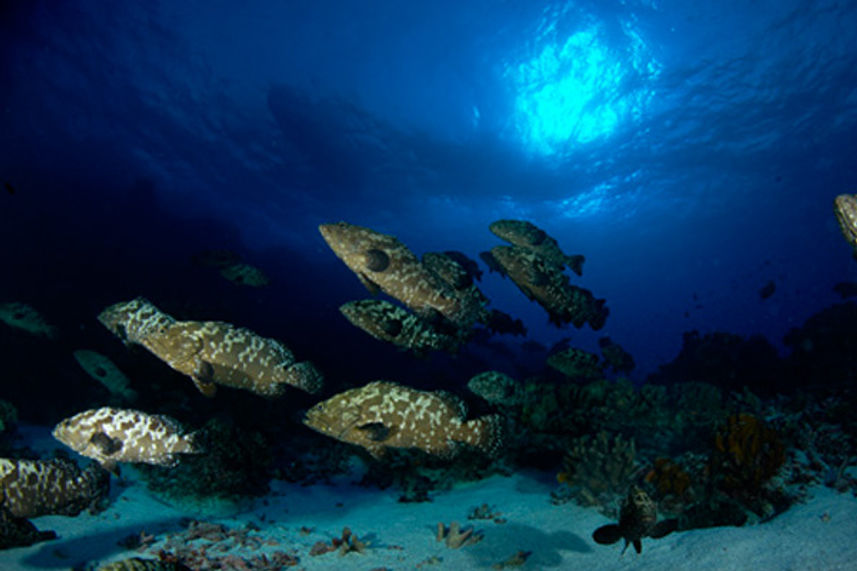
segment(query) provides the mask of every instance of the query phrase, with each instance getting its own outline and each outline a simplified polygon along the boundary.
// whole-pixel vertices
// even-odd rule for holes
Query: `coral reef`
[[[452,521],[448,527],[441,522],[437,523],[436,541],[440,542],[443,541],[448,549],[457,549],[466,546],[473,545],[480,542],[485,536],[470,525],[465,528],[461,528],[458,522]]]
[[[249,496],[258,496],[267,493],[271,474],[272,457],[268,443],[261,434],[240,427],[228,420],[215,418],[207,422],[197,437],[198,445],[205,450],[205,454],[186,457],[181,464],[171,469],[154,466],[141,465],[140,469],[150,489],[174,497],[206,498],[213,497],[232,499]]]
[[[617,496],[624,494],[631,480],[638,468],[636,458],[636,448],[633,438],[627,439],[618,434],[611,437],[607,432],[602,431],[595,435],[588,435],[575,439],[563,460],[563,471],[558,474],[557,479],[560,483],[568,485],[574,498],[581,504],[587,506],[597,506],[603,510],[608,509]]]
[[[730,416],[726,424],[717,433],[711,463],[712,470],[720,476],[719,484],[724,490],[744,494],[757,494],[764,484],[778,472],[785,460],[785,447],[775,430],[771,428],[761,419],[753,415],[743,413]]]
[[[679,382],[697,381],[716,385],[725,390],[739,390],[746,386],[755,392],[766,395],[771,394],[781,387],[784,374],[782,363],[776,348],[763,337],[758,335],[748,337],[722,332],[707,333],[701,336],[697,330],[684,333],[682,347],[678,356],[670,363],[660,366],[658,370],[647,377],[646,382],[669,385]]]

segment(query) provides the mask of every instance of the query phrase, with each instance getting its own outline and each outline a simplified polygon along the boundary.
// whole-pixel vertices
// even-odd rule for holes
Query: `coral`
[[[502,516],[502,512],[496,510],[496,508],[485,503],[484,503],[479,506],[472,508],[466,517],[470,520],[492,520],[496,523],[503,523],[506,521]]]
[[[611,440],[607,432],[602,431],[595,435],[587,435],[574,440],[563,461],[563,471],[558,474],[557,479],[560,483],[566,484],[572,488],[574,497],[583,505],[607,507],[616,496],[624,494],[630,480],[637,469],[635,444],[633,438],[627,440],[617,433]]]
[[[698,381],[714,384],[725,389],[738,390],[745,386],[749,386],[755,391],[766,394],[770,394],[781,387],[783,376],[782,362],[775,347],[763,337],[758,335],[748,337],[722,332],[714,332],[701,335],[697,330],[684,333],[682,347],[678,356],[671,362],[665,365],[661,365],[657,371],[647,377],[646,382],[665,384],[672,384],[677,382]]]
[[[188,456],[176,467],[169,469],[163,467],[139,465],[150,489],[174,497],[188,496],[194,498],[218,497],[231,498],[262,495],[267,492],[270,478],[272,457],[268,444],[260,433],[244,429],[227,420],[216,418],[207,422],[196,440],[206,454]]]
[[[647,473],[645,477],[645,481],[653,485],[656,490],[659,497],[664,497],[670,495],[682,497],[686,495],[690,489],[691,479],[690,475],[679,465],[668,458],[660,457],[654,460],[652,468]]]
[[[169,562],[157,560],[134,557],[100,566],[97,571],[189,571],[187,567],[179,562]]]
[[[579,380],[597,379],[603,376],[603,366],[599,361],[598,356],[581,349],[571,347],[550,355],[547,360],[547,364],[569,378]]]
[[[481,541],[484,537],[482,533],[471,526],[462,529],[457,522],[453,521],[447,528],[441,521],[437,525],[436,541],[443,541],[448,548],[453,549],[457,549],[463,546],[473,545]]]
[[[341,557],[352,552],[364,554],[370,543],[359,540],[357,536],[351,531],[349,527],[344,527],[340,538],[334,538],[329,542],[324,542],[320,541],[315,543],[310,550],[310,555],[315,556],[322,555],[329,552],[338,551]]]
[[[753,415],[743,413],[730,416],[726,424],[716,433],[711,463],[712,470],[720,474],[721,478],[720,485],[724,490],[748,494],[758,493],[764,484],[776,474],[785,461],[785,447],[776,431],[759,418]]]

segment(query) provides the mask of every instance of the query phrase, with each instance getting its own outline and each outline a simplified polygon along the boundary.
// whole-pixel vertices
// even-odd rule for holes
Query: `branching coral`
[[[453,549],[457,549],[463,546],[472,545],[481,541],[484,537],[482,533],[471,526],[462,529],[458,523],[454,521],[447,527],[440,521],[437,526],[436,542],[444,541],[447,547]]]
[[[714,451],[711,461],[712,469],[722,475],[721,486],[726,491],[739,491],[752,494],[759,491],[766,482],[776,474],[785,461],[785,447],[776,431],[754,415],[742,413],[730,416],[725,426],[721,427],[715,436]]]

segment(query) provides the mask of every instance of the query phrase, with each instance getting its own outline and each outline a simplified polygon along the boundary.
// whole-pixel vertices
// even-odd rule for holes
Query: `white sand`
[[[56,540],[0,552],[0,569],[7,571],[22,569],[66,569],[88,562],[105,562],[133,556],[155,557],[167,534],[183,531],[179,519],[185,517],[218,522],[237,529],[253,521],[260,529],[256,534],[277,544],[241,553],[251,556],[269,550],[294,550],[301,562],[294,569],[413,569],[435,556],[440,562],[421,565],[421,569],[485,569],[520,550],[533,551],[526,564],[518,569],[604,569],[743,569],[814,570],[857,569],[857,498],[822,487],[813,489],[808,503],[797,505],[769,523],[741,528],[718,528],[677,533],[658,540],[643,539],[643,554],[637,555],[631,547],[622,557],[622,544],[599,546],[591,540],[591,531],[609,521],[595,511],[570,504],[555,506],[549,502],[554,483],[550,474],[522,473],[508,478],[498,477],[433,494],[431,503],[405,504],[396,502],[397,492],[354,487],[344,479],[341,484],[306,487],[274,481],[272,493],[242,508],[221,505],[216,516],[171,505],[149,493],[143,486],[135,483],[135,470],[123,468],[129,486],[121,487],[114,478],[113,502],[105,512],[94,516],[85,513],[77,517],[47,516],[33,521],[41,529],[54,529],[59,536]],[[453,550],[434,540],[437,522],[471,524],[485,533],[483,542]],[[346,525],[360,538],[372,542],[366,553],[308,555],[312,544],[339,536]],[[158,540],[144,552],[123,551],[116,541],[145,529]],[[471,508],[486,503],[501,511],[506,523],[466,520]],[[301,526],[312,527],[312,533],[302,533]]]

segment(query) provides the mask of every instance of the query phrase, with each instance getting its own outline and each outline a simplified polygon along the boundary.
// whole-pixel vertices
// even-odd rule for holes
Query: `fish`
[[[32,518],[47,515],[59,515],[76,516],[85,509],[93,513],[100,511],[109,493],[109,473],[105,471],[97,464],[93,464],[81,471],[77,464],[67,459],[36,460],[0,458],[0,505],[15,518]]]
[[[834,212],[842,232],[848,243],[854,250],[855,259],[857,256],[857,195],[841,194],[834,199]]]
[[[223,268],[235,265],[241,263],[241,258],[238,254],[231,250],[225,249],[212,249],[200,251],[190,257],[193,264],[202,266],[216,268]]]
[[[582,275],[582,268],[586,258],[582,255],[565,255],[555,239],[549,236],[546,232],[530,222],[521,220],[502,219],[489,224],[489,230],[497,236],[513,245],[524,248],[537,254],[547,261],[560,267],[566,266],[578,276]]]
[[[165,415],[152,415],[137,410],[104,407],[84,411],[61,421],[51,430],[54,438],[76,452],[96,461],[108,471],[115,472],[119,462],[140,463],[174,468],[179,462],[179,456],[185,454],[199,454],[203,450],[196,444],[197,433],[186,433],[177,421]]]
[[[49,324],[45,318],[34,308],[28,304],[17,302],[9,302],[7,303],[0,303],[0,320],[11,327],[28,332],[33,335],[50,339],[56,338],[58,334],[57,328]]]
[[[837,293],[844,299],[853,297],[857,297],[857,282],[839,282],[834,285],[832,289]]]
[[[213,397],[219,385],[248,390],[262,396],[272,398],[282,396],[288,385],[314,394],[323,386],[323,375],[308,361],[298,362],[292,352],[278,340],[263,337],[248,329],[217,321],[178,321],[162,312],[149,302],[139,298],[130,302],[115,304],[101,312],[99,320],[125,341],[143,346],[175,370],[190,377],[197,389],[206,396]]]
[[[460,347],[461,338],[440,331],[411,312],[386,300],[365,299],[348,302],[339,307],[340,312],[353,324],[375,338],[419,354],[432,350],[454,352]]]
[[[598,340],[598,344],[606,366],[611,368],[614,372],[628,374],[635,368],[635,362],[632,355],[628,352],[620,345],[612,340],[608,335]]]
[[[604,325],[609,312],[605,306],[606,300],[596,299],[590,291],[571,284],[566,274],[556,265],[546,261],[539,255],[519,246],[496,246],[482,258],[490,257],[495,265],[503,270],[501,275],[509,277],[528,298],[537,302],[548,312],[550,322],[558,326],[570,323],[579,328],[588,322],[593,330],[600,330]]]
[[[454,329],[468,329],[476,322],[483,308],[472,296],[461,295],[448,283],[437,274],[429,269],[396,237],[344,222],[319,225],[319,231],[332,250],[373,294],[382,292],[396,299],[425,320]]]
[[[612,544],[624,538],[625,544],[623,554],[629,545],[633,545],[637,553],[641,553],[642,548],[641,539],[645,537],[656,539],[662,538],[676,530],[678,526],[678,519],[668,519],[657,523],[657,512],[655,503],[646,492],[637,486],[632,485],[620,509],[619,523],[615,524],[610,524],[597,528],[593,534],[594,542],[601,544]]]
[[[127,345],[133,344],[142,345],[151,350],[151,348],[146,346],[146,341],[164,334],[170,327],[176,323],[176,319],[159,309],[149,299],[138,297],[126,302],[120,302],[110,305],[99,313],[97,320]]]
[[[270,284],[270,279],[260,268],[244,263],[235,263],[237,264],[228,265],[220,269],[221,276],[230,281],[238,285],[243,285],[253,287],[264,287]]]
[[[776,285],[773,280],[769,280],[765,285],[760,288],[758,292],[760,298],[763,300],[770,298],[774,294],[776,290]]]
[[[306,412],[303,424],[337,440],[362,447],[374,458],[381,459],[389,448],[417,448],[429,454],[450,459],[467,445],[491,456],[495,456],[502,450],[503,438],[501,421],[499,415],[490,415],[465,421],[466,413],[464,402],[452,395],[441,391],[421,391],[392,382],[379,380],[358,388],[347,390],[315,405]]]
[[[131,387],[130,379],[111,361],[105,356],[90,350],[76,350],[73,354],[74,358],[87,374],[107,388],[111,395],[120,401],[129,403],[135,401],[138,395]]]
[[[15,188],[10,182],[6,181],[5,183],[4,181],[4,187],[10,195],[14,195],[16,191]]]
[[[569,347],[549,355],[546,361],[549,366],[567,376],[573,379],[596,379],[603,378],[603,370],[604,366],[596,355],[581,349],[572,347]]]

